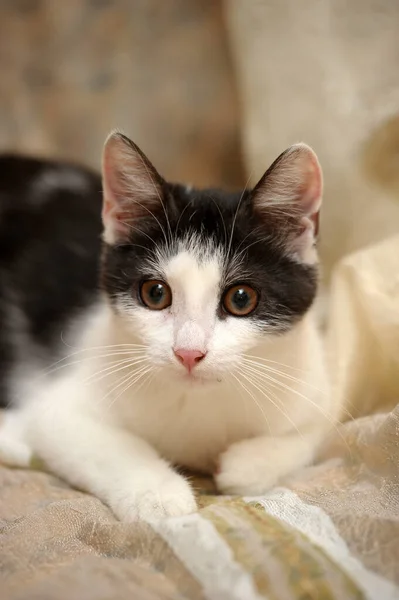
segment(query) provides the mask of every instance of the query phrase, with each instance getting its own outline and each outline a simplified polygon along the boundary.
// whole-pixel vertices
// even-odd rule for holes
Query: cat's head
[[[237,193],[227,193],[216,190],[198,190],[167,183],[137,146],[122,134],[112,133],[106,142],[103,159],[103,194],[104,251],[102,270],[102,284],[123,326],[145,345],[149,359],[162,370],[193,380],[219,380],[237,365],[242,355],[264,339],[270,340],[290,330],[309,309],[315,297],[317,285],[317,256],[315,248],[322,189],[322,176],[316,154],[305,144],[294,145],[279,156],[253,189]]]

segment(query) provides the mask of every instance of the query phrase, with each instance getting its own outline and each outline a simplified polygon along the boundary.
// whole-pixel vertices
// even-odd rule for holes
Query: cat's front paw
[[[121,520],[126,522],[137,521],[144,521],[149,522],[168,517],[184,516],[195,512],[197,508],[195,497],[190,485],[183,477],[171,471],[166,477],[161,478],[157,481],[152,480],[147,482],[142,480],[126,490],[120,490],[115,498],[110,503],[112,509]]]
[[[0,426],[0,461],[8,466],[25,468],[30,466],[33,456],[32,450],[28,445],[25,439],[24,424],[21,413],[6,413],[2,419]]]
[[[220,456],[218,470],[214,477],[218,489],[223,493],[244,496],[254,496],[263,494],[278,483],[284,477],[307,461],[308,453],[304,453],[300,443],[295,443],[295,438],[265,438],[261,437],[239,442],[231,446]]]

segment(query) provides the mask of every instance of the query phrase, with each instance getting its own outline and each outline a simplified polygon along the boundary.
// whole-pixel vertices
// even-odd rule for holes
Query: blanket
[[[321,448],[315,464],[303,470],[263,496],[254,498],[221,497],[216,494],[211,481],[194,477],[200,508],[198,513],[186,517],[166,519],[153,525],[120,523],[98,499],[69,487],[59,479],[39,470],[14,470],[0,466],[0,600],[115,600],[125,598],[140,600],[232,600],[362,599],[379,600],[399,599],[399,405],[399,364],[399,236],[347,257],[338,264],[333,278],[326,337],[333,378],[334,393],[343,406],[342,420]]]

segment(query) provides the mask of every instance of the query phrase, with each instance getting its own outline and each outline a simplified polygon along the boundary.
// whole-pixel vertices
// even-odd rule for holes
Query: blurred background
[[[313,146],[320,158],[325,174],[325,201],[322,223],[321,249],[327,281],[333,265],[344,254],[399,231],[399,1],[387,0],[227,0],[0,0],[0,149],[74,160],[98,169],[103,141],[112,128],[118,127],[138,143],[166,178],[202,185],[218,185],[233,189],[255,182],[276,156],[290,144],[302,140]]]

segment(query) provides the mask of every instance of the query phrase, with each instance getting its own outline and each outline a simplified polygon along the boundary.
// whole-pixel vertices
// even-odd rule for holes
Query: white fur
[[[89,188],[87,177],[76,169],[65,166],[58,165],[53,169],[49,167],[43,171],[34,179],[30,193],[30,201],[38,207],[49,199],[53,198],[52,193],[59,193],[59,189],[64,189],[78,193],[83,194],[87,192]]]
[[[125,520],[150,520],[165,516],[188,514],[196,509],[194,494],[188,482],[169,465],[176,464],[210,473],[217,471],[216,481],[221,491],[249,495],[262,493],[293,471],[311,461],[316,447],[330,426],[333,417],[323,359],[323,350],[312,310],[289,332],[279,336],[262,334],[251,319],[230,317],[219,319],[216,312],[222,289],[223,256],[214,251],[198,253],[193,244],[185,244],[173,258],[165,258],[159,268],[172,289],[173,299],[171,307],[162,311],[151,311],[121,297],[115,312],[104,298],[87,321],[76,352],[69,358],[69,364],[51,377],[39,377],[36,385],[26,386],[22,379],[18,383],[22,390],[30,389],[29,397],[9,418],[0,434],[0,455],[7,461],[27,465],[31,451],[45,461],[50,469],[75,485],[95,494],[110,506],[118,517]],[[284,389],[253,378],[250,371],[242,372],[244,354],[273,369],[264,373],[285,383],[292,389]],[[172,353],[175,346],[200,350],[207,353],[190,378]],[[142,344],[131,367],[126,361],[128,354],[114,355],[112,351],[126,352],[128,348],[117,344]],[[286,377],[276,374],[276,368],[285,371]],[[116,360],[126,360],[117,366]]]

